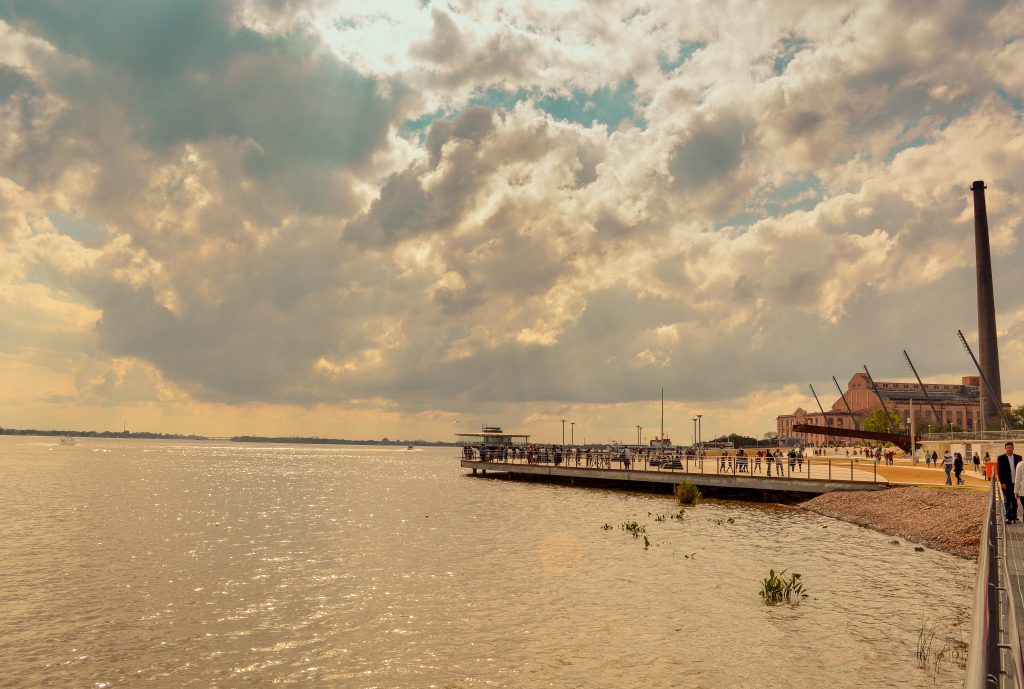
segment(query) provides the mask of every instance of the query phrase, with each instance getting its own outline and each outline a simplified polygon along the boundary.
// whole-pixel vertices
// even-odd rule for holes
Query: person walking
[[[973,452],[973,463],[976,473],[980,473],[980,464],[981,460],[977,452]]]
[[[953,468],[956,479],[956,485],[964,485],[964,480],[962,479],[962,475],[964,467],[964,461],[961,452],[956,452],[954,458],[954,464]]]
[[[1005,452],[997,457],[997,471],[1000,487],[1003,491],[1005,523],[1009,524],[1017,522],[1017,500],[1019,495],[1015,490],[1015,485],[1014,481],[1016,470],[1022,459],[1020,455],[1014,453],[1014,443],[1007,441],[1004,446]]]
[[[954,460],[952,455],[949,449],[947,449],[944,454],[943,461],[943,466],[946,476],[946,481],[945,485],[952,485],[951,474],[953,468]]]

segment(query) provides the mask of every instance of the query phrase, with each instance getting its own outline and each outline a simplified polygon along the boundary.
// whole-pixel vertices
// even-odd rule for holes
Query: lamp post
[[[701,442],[701,418],[704,414],[696,414],[697,420],[697,443],[700,444]]]
[[[570,422],[570,426],[571,426],[570,430],[571,432],[570,445],[574,447],[574,428],[575,422]]]
[[[641,442],[641,434],[642,428],[641,424],[636,426],[638,432],[637,441],[637,452],[639,453]]]
[[[566,418],[561,420],[562,427],[562,431],[561,446],[562,444],[564,450],[564,427],[566,422]]]
[[[915,430],[915,422],[913,412],[913,399],[909,398],[909,414],[908,421],[910,437],[911,454],[912,464],[917,464],[916,453]]]
[[[698,420],[695,416],[692,420],[694,425],[693,426],[693,441],[695,447],[697,443],[697,426]]]

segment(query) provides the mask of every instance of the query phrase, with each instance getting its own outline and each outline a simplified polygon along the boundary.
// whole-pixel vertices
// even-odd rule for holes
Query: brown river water
[[[83,439],[71,447],[48,438],[0,436],[0,687],[264,687],[278,685],[368,688],[601,687],[955,687],[964,682],[955,641],[967,638],[975,563],[931,550],[920,552],[887,536],[788,507],[709,501],[687,509],[681,521],[655,519],[679,511],[670,496],[466,477],[454,448],[420,449]],[[811,596],[798,605],[765,606],[757,592],[769,568],[799,571]],[[633,519],[646,527],[650,548],[619,527]],[[917,660],[921,639],[927,645],[926,661]]]

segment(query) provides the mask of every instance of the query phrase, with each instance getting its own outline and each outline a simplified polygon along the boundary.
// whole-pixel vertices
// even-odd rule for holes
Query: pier
[[[835,491],[876,490],[888,487],[888,481],[877,476],[875,461],[865,459],[866,468],[853,461],[831,461],[827,459],[805,458],[801,464],[789,465],[787,457],[782,464],[782,474],[767,475],[764,470],[743,470],[735,463],[723,469],[718,458],[709,457],[703,460],[691,460],[682,466],[665,468],[644,463],[620,463],[620,468],[571,465],[511,459],[500,461],[482,461],[478,459],[462,459],[461,466],[472,471],[472,475],[518,477],[567,482],[584,481],[592,485],[620,486],[626,484],[641,489],[659,485],[674,485],[685,479],[701,487],[739,491],[816,494]]]

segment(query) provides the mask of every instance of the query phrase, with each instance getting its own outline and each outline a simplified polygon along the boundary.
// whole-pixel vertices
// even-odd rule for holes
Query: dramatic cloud
[[[0,378],[0,421],[5,425],[153,424],[196,432],[448,437],[456,424],[520,423],[545,438],[567,414],[601,438],[626,436],[655,412],[649,402],[665,387],[678,436],[686,433],[692,411],[706,411],[712,431],[763,432],[804,399],[805,383],[844,379],[866,362],[879,378],[906,377],[899,351],[908,349],[931,379],[950,379],[971,372],[952,333],[975,330],[971,181],[987,182],[1006,396],[1024,402],[1024,292],[1018,289],[1024,221],[1024,8],[1013,2],[851,2],[808,8],[805,3],[519,3],[104,1],[72,3],[0,0]]]

